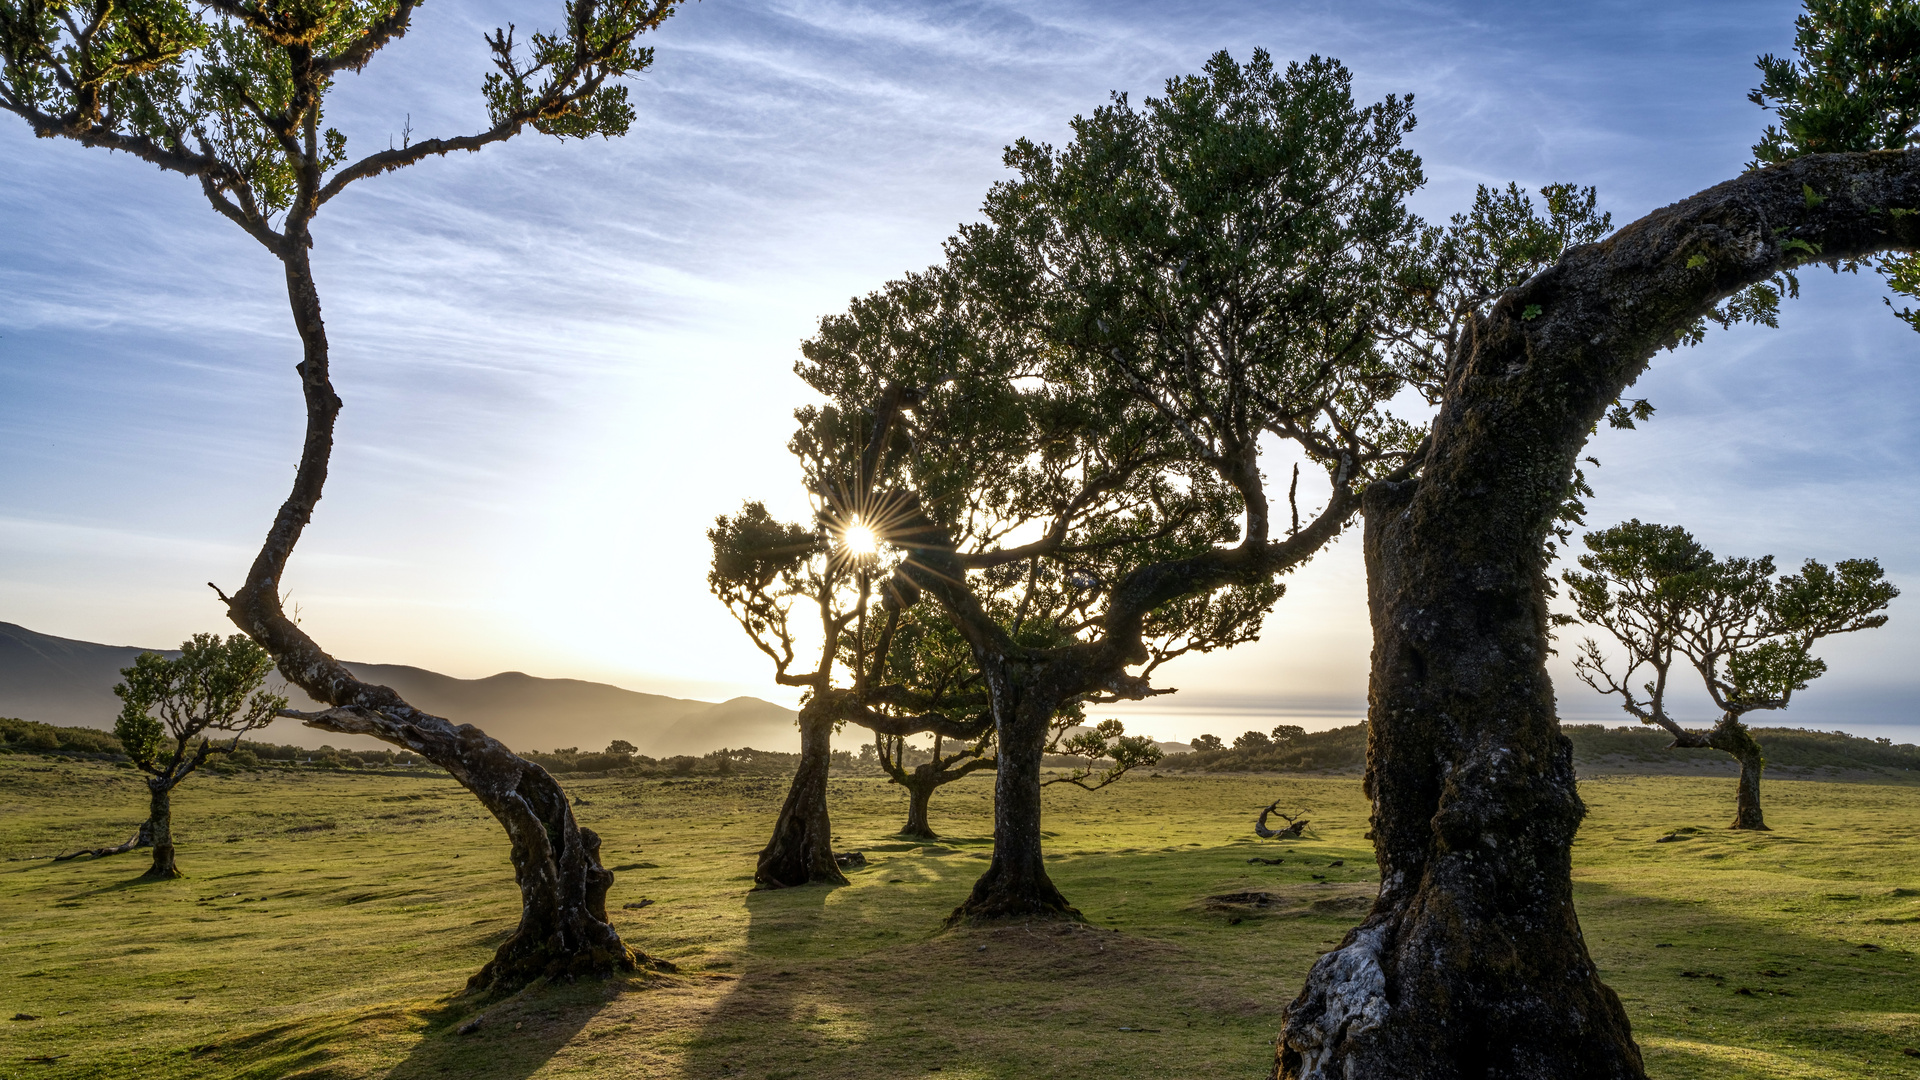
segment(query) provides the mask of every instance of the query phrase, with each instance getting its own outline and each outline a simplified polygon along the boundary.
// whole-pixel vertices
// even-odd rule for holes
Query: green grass
[[[53,864],[40,855],[124,838],[138,819],[145,791],[128,769],[0,757],[0,992],[0,1028],[0,1077],[896,1077],[929,1073],[963,1077],[1259,1077],[1268,1069],[1278,1017],[1313,959],[1355,921],[1375,883],[1356,777],[1137,777],[1098,794],[1048,788],[1051,870],[1090,925],[939,931],[986,861],[990,781],[981,777],[944,789],[933,805],[941,844],[899,842],[905,793],[878,781],[833,782],[839,843],[872,859],[847,888],[748,894],[752,861],[785,791],[780,780],[571,780],[581,819],[603,835],[617,923],[634,944],[680,963],[681,974],[534,989],[503,1002],[473,1003],[456,995],[518,915],[503,835],[472,799],[446,779],[286,771],[195,777],[175,797],[182,881],[141,883],[145,853]],[[1920,1077],[1920,976],[1920,786],[1779,781],[1768,784],[1770,835],[1730,834],[1731,780],[1677,776],[1595,778],[1582,784],[1592,811],[1575,852],[1582,923],[1606,978],[1626,1001],[1653,1075],[1665,1077]],[[1253,812],[1274,799],[1309,809],[1317,838],[1274,844],[1250,836]],[[1263,907],[1206,900],[1253,890],[1275,897]]]

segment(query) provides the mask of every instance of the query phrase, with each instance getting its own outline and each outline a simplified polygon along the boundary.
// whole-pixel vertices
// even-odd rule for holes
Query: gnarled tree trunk
[[[900,835],[918,839],[931,840],[939,839],[930,826],[930,798],[938,786],[931,773],[932,763],[918,768],[903,784],[909,792],[909,806],[907,819]]]
[[[995,796],[994,850],[988,870],[977,880],[968,899],[953,912],[949,923],[1035,917],[1081,918],[1051,881],[1044,866],[1041,831],[1041,768],[1049,723],[1056,707],[1052,700],[1017,699],[994,685],[998,745]]]
[[[830,741],[834,722],[832,713],[817,700],[810,700],[802,709],[799,719],[801,734],[801,753],[799,766],[767,847],[759,855],[754,879],[758,888],[794,887],[814,882],[847,884],[835,860],[826,794],[832,755]]]
[[[151,878],[170,879],[182,876],[176,865],[175,852],[171,830],[170,794],[173,784],[171,780],[154,776],[147,781],[150,791],[150,809],[148,821],[142,826],[141,834],[150,840],[153,850],[152,864],[144,876]]]
[[[314,714],[293,714],[321,730],[368,735],[411,750],[444,769],[473,793],[506,829],[523,905],[520,924],[468,986],[477,990],[513,990],[539,977],[566,978],[631,970],[642,964],[671,968],[627,947],[609,922],[604,901],[614,876],[599,863],[599,837],[575,823],[566,794],[547,772],[470,725],[458,725],[413,708],[390,688],[360,682],[285,615],[279,595],[286,564],[324,489],[340,401],[330,383],[327,341],[302,230],[293,222],[283,251],[289,297],[305,356],[298,366],[308,415],[303,448],[292,491],[279,510],[243,587],[227,600],[230,619],[273,656],[282,675],[330,709]]]
[[[1418,479],[1369,487],[1365,500],[1369,600],[1375,639],[1370,695],[1369,796],[1382,891],[1370,916],[1315,965],[1287,1015],[1275,1066],[1282,1077],[1638,1078],[1644,1071],[1623,1008],[1597,977],[1570,900],[1570,844],[1583,812],[1545,665],[1548,646],[1542,541],[1570,482],[1573,461],[1594,425],[1659,348],[1671,345],[1719,300],[1794,263],[1805,249],[1838,259],[1915,246],[1920,226],[1886,209],[1920,207],[1920,153],[1816,155],[1742,176],[1632,224],[1601,244],[1573,248],[1554,266],[1503,297],[1475,325],[1452,361],[1446,393]]]

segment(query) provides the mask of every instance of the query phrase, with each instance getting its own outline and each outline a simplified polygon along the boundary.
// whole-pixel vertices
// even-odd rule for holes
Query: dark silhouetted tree
[[[994,858],[956,918],[985,919],[1070,913],[1044,868],[1040,826],[1041,761],[1062,709],[1161,693],[1148,676],[1174,656],[1250,641],[1281,591],[1279,576],[1306,561],[1346,527],[1365,484],[1391,475],[1411,458],[1422,435],[1381,408],[1404,385],[1383,349],[1383,337],[1417,298],[1399,275],[1418,232],[1400,200],[1421,181],[1417,160],[1399,144],[1412,116],[1402,99],[1356,108],[1344,68],[1322,59],[1278,71],[1261,52],[1243,67],[1224,54],[1137,109],[1124,98],[1074,122],[1074,142],[1062,151],[1022,141],[1006,153],[1015,176],[989,193],[984,220],[950,240],[946,265],[899,280],[822,323],[799,372],[837,408],[898,429],[876,484],[898,507],[882,538],[909,554],[897,573],[933,599],[966,640],[988,691],[998,754]],[[1295,529],[1276,524],[1263,466],[1274,439],[1286,442],[1325,472],[1325,504]]]
[[[244,733],[266,727],[287,704],[286,698],[260,689],[273,666],[272,657],[248,639],[236,634],[223,641],[215,635],[200,634],[183,643],[180,657],[172,660],[150,651],[139,655],[132,666],[121,670],[123,681],[112,689],[124,704],[113,729],[133,765],[148,774],[149,814],[139,838],[153,847],[153,861],[146,877],[178,878],[171,818],[171,793],[213,754],[233,753]],[[232,734],[224,746],[213,743],[208,733]]]
[[[1631,521],[1584,536],[1588,552],[1579,557],[1580,570],[1563,575],[1582,621],[1607,632],[1624,654],[1614,676],[1597,641],[1588,637],[1575,661],[1576,672],[1594,690],[1621,697],[1622,708],[1644,724],[1659,726],[1674,736],[1673,747],[1710,747],[1731,754],[1741,767],[1733,829],[1766,830],[1759,792],[1765,755],[1744,720],[1753,711],[1786,709],[1793,695],[1826,670],[1811,648],[1823,637],[1885,625],[1884,609],[1898,594],[1874,560],[1844,560],[1831,567],[1809,559],[1798,574],[1775,578],[1772,558],[1716,558],[1682,528]],[[1666,702],[1675,661],[1696,670],[1721,717],[1709,731],[1689,730],[1671,717]]]
[[[633,969],[637,958],[607,921],[604,899],[613,877],[598,861],[598,837],[576,824],[564,794],[547,774],[475,728],[421,712],[386,687],[360,682],[285,615],[280,594],[288,561],[323,492],[341,403],[330,377],[328,343],[311,262],[313,220],[322,207],[357,183],[453,151],[476,151],[530,130],[563,139],[624,135],[634,115],[622,80],[649,67],[653,53],[635,40],[673,13],[677,0],[568,0],[561,29],[519,41],[510,27],[485,39],[494,69],[481,86],[487,125],[473,134],[413,141],[352,158],[345,134],[322,123],[326,96],[409,30],[417,0],[312,3],[274,0],[0,0],[0,108],[23,117],[36,134],[119,151],[196,181],[212,208],[254,238],[280,263],[303,355],[297,367],[306,407],[306,430],[293,485],[240,589],[223,598],[234,623],[273,656],[283,676],[329,708],[300,718],[323,730],[369,735],[414,751],[445,768],[482,801],[508,832],[523,905],[520,925],[472,982],[475,987],[510,989],[535,978]]]

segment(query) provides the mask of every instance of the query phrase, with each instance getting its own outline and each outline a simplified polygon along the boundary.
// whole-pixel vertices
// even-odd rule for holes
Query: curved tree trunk
[[[1041,766],[1052,706],[1028,700],[1010,709],[1000,708],[1001,691],[995,687],[998,748],[995,793],[995,846],[989,868],[976,882],[968,899],[950,915],[949,923],[1035,917],[1081,917],[1050,880],[1045,868],[1041,840]]]
[[[1741,769],[1738,785],[1736,816],[1730,827],[1735,829],[1765,831],[1770,831],[1764,820],[1760,798],[1761,775],[1764,768],[1764,760],[1758,752],[1739,754]]]
[[[1542,542],[1570,482],[1574,458],[1599,419],[1659,348],[1671,346],[1720,300],[1816,252],[1828,260],[1920,245],[1920,223],[1886,209],[1920,207],[1920,152],[1815,155],[1748,173],[1629,225],[1602,243],[1570,249],[1558,263],[1496,301],[1454,355],[1420,476],[1406,483],[1371,485],[1365,495],[1369,596],[1374,635],[1367,784],[1382,885],[1374,910],[1336,949],[1320,958],[1286,1017],[1275,1070],[1284,1077],[1638,1078],[1645,1074],[1622,1007],[1593,970],[1571,903],[1570,844],[1583,809],[1575,791],[1569,744],[1558,732],[1548,675]]]
[[[1278,1064],[1285,1077],[1640,1077],[1640,1059],[1618,998],[1601,983],[1583,942],[1571,899],[1570,846],[1584,809],[1576,793],[1570,743],[1558,732],[1551,684],[1539,660],[1546,648],[1538,542],[1512,544],[1503,560],[1476,549],[1472,519],[1495,513],[1489,498],[1418,508],[1411,484],[1368,491],[1365,544],[1375,645],[1370,707],[1368,791],[1383,887],[1373,913],[1337,949],[1321,958],[1289,1012]]]
[[[273,656],[282,675],[331,709],[300,717],[310,726],[329,731],[369,735],[413,751],[446,770],[481,801],[506,830],[524,907],[519,926],[469,984],[470,989],[513,990],[535,979],[605,974],[646,964],[671,968],[628,948],[608,921],[604,900],[614,876],[599,863],[599,837],[576,824],[566,795],[550,775],[471,725],[458,725],[411,707],[390,688],[360,682],[285,615],[279,595],[287,562],[323,491],[340,403],[329,380],[327,340],[302,233],[290,226],[286,249],[278,253],[285,264],[289,298],[305,354],[298,367],[308,415],[303,448],[291,493],[280,508],[243,587],[227,600],[229,618]]]
[[[767,847],[760,853],[754,879],[758,888],[791,888],[813,882],[847,884],[835,860],[827,801],[827,788],[831,758],[832,714],[811,700],[800,713],[801,751],[799,766]]]
[[[1733,756],[1741,768],[1736,797],[1736,815],[1729,828],[1743,830],[1770,831],[1764,820],[1760,797],[1760,785],[1765,762],[1761,747],[1738,717],[1730,714],[1721,721],[1709,735],[1708,744]]]
[[[157,777],[147,780],[150,791],[150,811],[148,821],[141,827],[141,834],[149,839],[153,849],[153,863],[144,876],[151,878],[171,879],[182,876],[176,865],[175,852],[171,830],[170,793],[172,784]]]

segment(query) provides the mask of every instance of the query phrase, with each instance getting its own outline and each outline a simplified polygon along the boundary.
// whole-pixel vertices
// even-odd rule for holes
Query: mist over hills
[[[460,679],[412,666],[348,662],[344,665],[361,680],[389,686],[415,706],[458,723],[472,723],[516,750],[601,749],[617,738],[633,743],[640,753],[655,757],[705,753],[725,746],[787,751],[798,746],[794,711],[758,698],[742,697],[716,703],[649,694],[584,680],[542,678],[509,671],[479,679]],[[136,656],[147,650],[175,656],[178,651],[98,644],[42,634],[15,624],[0,622],[0,715],[60,725],[110,728],[121,706],[111,689]],[[385,745],[372,738],[321,732],[284,718],[254,737],[260,741],[360,749]],[[321,706],[291,686],[286,691],[293,709],[312,710]]]

